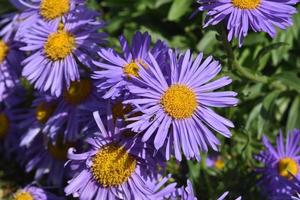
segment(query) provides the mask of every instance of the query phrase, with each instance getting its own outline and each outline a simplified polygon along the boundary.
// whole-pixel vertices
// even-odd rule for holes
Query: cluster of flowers
[[[206,152],[210,149],[217,151],[220,143],[213,132],[217,132],[226,137],[231,137],[230,128],[234,127],[233,123],[213,111],[212,107],[223,108],[237,105],[236,93],[232,91],[215,91],[231,83],[230,77],[215,78],[221,70],[220,63],[211,57],[203,58],[202,52],[194,58],[189,50],[183,53],[169,48],[165,42],[159,41],[152,45],[150,34],[136,32],[130,45],[123,36],[120,37],[121,53],[104,46],[107,35],[99,31],[105,26],[98,13],[88,9],[84,0],[10,0],[19,11],[2,17],[0,23],[0,135],[1,143],[0,150],[4,152],[8,158],[15,156],[25,167],[26,172],[35,172],[35,181],[46,180],[45,184],[63,189],[66,196],[72,195],[82,200],[105,199],[196,199],[190,181],[187,181],[187,187],[179,187],[169,181],[170,174],[165,176],[166,161],[173,157],[180,162],[183,156],[187,159],[201,160],[200,152]],[[266,19],[260,7],[257,12],[262,13],[261,20],[256,19],[254,11],[244,16],[237,8],[228,8],[239,4],[241,8],[253,5],[242,3],[248,1],[204,1],[199,10],[215,8],[207,14],[214,16],[207,24],[215,24],[226,18],[225,13],[232,12],[229,18],[229,41],[234,36],[244,37],[249,27],[235,27],[242,24],[233,20],[247,19],[247,26],[251,26],[254,30],[274,31],[270,24],[279,26],[282,21],[287,26],[294,10],[286,11],[294,1],[283,1],[287,9],[279,12],[273,5],[272,9],[280,13],[279,17],[272,16]],[[61,199],[33,185],[29,185],[15,194],[15,200],[49,199]],[[27,82],[34,87],[34,92],[28,92]],[[265,8],[264,4],[270,4],[269,0],[261,0],[261,7]],[[219,200],[226,197],[226,192]],[[31,104],[29,109],[23,108]],[[222,9],[224,13],[217,14]],[[257,27],[263,25],[266,29]]]

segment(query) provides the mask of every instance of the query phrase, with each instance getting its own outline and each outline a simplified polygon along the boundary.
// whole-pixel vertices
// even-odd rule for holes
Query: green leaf
[[[289,113],[287,122],[286,127],[287,130],[291,130],[295,128],[300,128],[300,112],[299,114],[300,108],[300,98],[299,96],[295,98],[291,106],[290,111]]]
[[[176,21],[180,19],[180,17],[181,17],[189,10],[190,6],[193,1],[194,0],[175,0],[172,5],[169,11],[168,16],[168,20],[172,21]]]
[[[295,71],[286,71],[288,72],[284,72],[279,74],[275,76],[275,78],[290,88],[291,88],[299,92],[300,94],[300,79],[297,74],[298,73],[300,73],[299,71],[297,72],[298,71],[293,72]]]

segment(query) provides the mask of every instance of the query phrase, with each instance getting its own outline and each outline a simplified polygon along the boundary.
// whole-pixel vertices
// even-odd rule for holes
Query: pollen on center
[[[136,167],[136,159],[128,153],[127,153],[125,149],[115,144],[109,144],[98,151],[93,158],[92,165],[91,169],[95,180],[104,187],[115,187],[120,185],[124,183],[131,175],[134,171]]]
[[[19,192],[14,195],[14,200],[34,200],[31,194],[27,192]]]
[[[70,8],[70,0],[42,0],[40,6],[40,13],[43,18],[47,20],[52,20],[58,17],[61,17],[65,14],[69,12]]]
[[[196,95],[193,90],[188,87],[185,85],[178,84],[174,84],[164,93],[161,99],[161,104],[165,112],[169,114],[172,117],[176,119],[182,119],[191,117],[196,109],[197,105],[197,102]]]
[[[72,104],[79,104],[86,100],[90,95],[92,90],[92,85],[91,80],[87,79],[83,79],[78,82],[72,82],[69,88],[69,89],[64,92],[64,99],[68,102]]]
[[[280,159],[278,163],[278,171],[279,175],[288,179],[293,179],[293,175],[294,176],[298,173],[299,169],[298,163],[294,159],[287,157]]]
[[[7,55],[9,49],[5,42],[4,41],[0,39],[0,63],[2,63],[5,59]]]
[[[74,145],[73,143],[64,143],[62,139],[63,138],[59,138],[55,144],[54,144],[51,142],[48,143],[48,147],[47,149],[50,154],[54,159],[63,161],[67,160],[67,157],[68,149],[75,146]]]
[[[1,138],[5,137],[8,132],[9,128],[9,121],[6,115],[5,114],[1,114],[0,112],[0,138]]]
[[[138,71],[139,73],[139,68],[138,64],[134,61],[131,62],[125,65],[123,69],[125,74],[129,77],[129,76],[133,75],[132,76],[138,77],[139,76]]]
[[[260,5],[261,1],[262,0],[232,0],[232,4],[235,5],[233,6],[241,9],[255,9]]]
[[[51,103],[47,103],[43,102],[39,104],[36,108],[36,119],[41,123],[45,123],[50,117],[53,113],[55,109],[55,104]]]
[[[49,35],[46,42],[44,46],[44,49],[46,54],[49,59],[54,61],[61,60],[65,58],[72,53],[76,45],[74,36],[69,33],[69,32],[62,30],[58,30],[58,31],[54,33]]]

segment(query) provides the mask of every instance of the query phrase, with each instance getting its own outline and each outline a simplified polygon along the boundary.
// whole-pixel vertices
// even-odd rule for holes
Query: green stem
[[[267,76],[256,74],[250,71],[250,70],[246,68],[241,66],[236,59],[234,55],[231,43],[227,40],[227,34],[226,30],[224,26],[223,25],[220,29],[220,34],[222,41],[224,47],[227,55],[228,62],[228,66],[231,67],[237,71],[238,73],[239,74],[244,77],[255,82],[263,83],[264,84],[270,84],[268,85],[272,88],[275,88],[281,90],[285,90],[286,88],[286,86],[278,82],[272,82]]]
[[[206,162],[207,156],[206,154],[202,156],[201,161],[201,167],[205,182],[205,184],[206,184],[209,196],[210,198],[212,194],[212,190],[209,178],[207,174],[207,167]]]

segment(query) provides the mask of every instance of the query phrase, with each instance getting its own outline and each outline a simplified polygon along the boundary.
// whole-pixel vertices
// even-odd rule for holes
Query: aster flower
[[[64,88],[69,88],[72,81],[77,81],[80,79],[79,66],[81,64],[91,69],[94,52],[96,52],[99,44],[103,42],[104,35],[97,32],[97,29],[102,27],[102,23],[92,28],[88,26],[86,28],[82,23],[67,22],[63,24],[51,24],[40,21],[39,23],[32,28],[29,32],[25,34],[22,40],[26,45],[20,49],[26,51],[31,51],[32,55],[27,58],[23,61],[24,68],[21,75],[25,76],[34,86],[34,87],[41,91],[50,91],[52,95],[60,96]]]
[[[44,189],[31,185],[29,185],[21,189],[14,194],[13,196],[13,200],[63,200],[64,198],[59,197],[51,193],[44,190]]]
[[[232,41],[233,37],[238,38],[240,47],[249,30],[250,29],[256,32],[262,31],[268,33],[271,37],[275,37],[276,33],[276,28],[286,29],[287,27],[292,25],[292,15],[297,12],[293,5],[300,1],[296,0],[284,0],[280,1],[268,0],[197,0],[200,5],[198,9],[200,11],[207,11],[207,18],[204,27],[211,25],[215,25],[221,22],[225,23],[227,27],[228,33],[228,41]]]
[[[229,91],[219,92],[213,91],[232,83],[228,76],[209,82],[220,72],[221,67],[218,61],[214,61],[211,56],[203,61],[200,53],[194,61],[189,50],[178,58],[176,54],[171,50],[169,51],[170,61],[169,69],[164,70],[168,73],[163,74],[158,63],[153,56],[149,53],[150,61],[148,69],[140,68],[139,77],[134,79],[136,83],[129,86],[129,90],[134,96],[134,98],[123,102],[127,104],[130,103],[139,109],[143,114],[135,117],[128,118],[128,120],[133,122],[127,126],[135,132],[142,132],[143,136],[143,141],[147,141],[152,138],[156,149],[163,148],[166,153],[166,158],[170,159],[170,154],[174,152],[176,159],[181,160],[181,148],[187,159],[195,158],[200,160],[200,155],[199,150],[207,151],[210,146],[216,151],[220,142],[211,131],[209,127],[226,137],[232,136],[228,128],[234,125],[228,120],[215,113],[210,107],[227,107],[234,106],[239,102],[235,97],[237,93]]]
[[[90,145],[90,149],[88,151],[81,154],[76,154],[74,149],[69,149],[69,156],[71,168],[75,170],[76,175],[68,182],[68,185],[65,189],[66,196],[67,195],[73,194],[73,196],[83,200],[90,200],[95,199],[99,200],[114,199],[147,199],[155,193],[154,186],[157,185],[152,182],[156,180],[157,165],[159,162],[159,157],[152,158],[152,153],[148,157],[148,153],[151,149],[145,147],[143,143],[128,143],[128,140],[124,140],[118,135],[122,134],[121,127],[115,126],[110,112],[108,113],[107,120],[107,129],[104,125],[98,112],[94,112],[94,116],[100,131],[100,133],[96,136],[87,140]]]
[[[18,87],[15,92],[12,94],[6,99],[9,103],[3,102],[0,105],[0,151],[4,153],[4,156],[8,157],[12,154],[11,153],[15,152],[19,149],[18,142],[19,142],[22,131],[18,125],[22,119],[22,115],[27,112],[27,109],[23,109],[19,108],[19,104],[20,104],[22,98],[17,96],[16,93],[24,91]]]
[[[61,188],[63,182],[65,178],[69,178],[70,172],[69,167],[64,167],[67,160],[67,152],[70,147],[76,147],[76,142],[71,143],[67,143],[63,142],[62,137],[58,138],[54,143],[41,135],[43,134],[39,134],[27,147],[23,158],[23,162],[25,166],[25,171],[28,173],[34,171],[35,173],[35,180],[40,180],[45,177],[48,185],[53,185]]]
[[[220,155],[216,153],[212,153],[208,155],[206,159],[206,166],[208,167],[212,167],[218,170],[222,170],[225,166],[225,164],[224,160],[221,155]]]
[[[11,93],[18,83],[21,72],[21,61],[23,57],[23,54],[19,51],[20,43],[13,41],[11,35],[7,34],[2,37],[0,35],[0,102],[1,102]]]
[[[96,86],[92,80],[87,78],[82,78],[80,81],[72,82],[68,90],[66,88],[64,91],[62,97],[57,100],[57,106],[54,110],[51,115],[45,123],[44,127],[42,131],[44,135],[52,140],[56,140],[58,134],[63,134],[63,140],[70,142],[76,141],[81,138],[88,136],[89,133],[92,133],[89,130],[96,126],[95,122],[93,118],[92,112],[98,110],[103,110],[103,112],[106,112],[106,103],[102,99],[100,95],[96,90]]]
[[[103,97],[107,99],[108,98],[114,98],[120,96],[124,91],[128,91],[127,87],[131,78],[129,77],[133,76],[137,77],[139,69],[147,67],[146,62],[149,60],[148,53],[149,50],[157,60],[158,62],[163,63],[167,49],[166,45],[163,42],[159,41],[156,42],[153,48],[150,47],[151,43],[151,37],[147,32],[145,33],[136,32],[132,39],[131,48],[124,36],[120,36],[120,44],[124,54],[121,55],[117,53],[111,48],[107,49],[102,48],[98,53],[99,55],[104,61],[95,61],[94,64],[99,67],[99,71],[96,71],[92,77],[94,79],[99,80],[98,88],[102,91],[106,92]]]
[[[298,130],[288,131],[287,137],[285,143],[281,132],[276,141],[276,147],[273,147],[265,136],[263,138],[263,143],[266,149],[266,150],[261,153],[257,156],[257,159],[264,164],[264,168],[259,168],[258,171],[262,176],[260,181],[260,185],[264,194],[265,194],[268,199],[289,199],[291,195],[295,193],[294,188],[295,184],[297,184],[297,178],[298,180],[300,175],[299,170],[299,161],[300,149],[299,145],[300,139],[300,131]]]
[[[22,136],[20,145],[23,146],[28,146],[34,139],[37,136],[41,133],[46,124],[48,120],[53,114],[56,108],[58,103],[58,99],[44,94],[36,94],[36,99],[32,102],[32,106],[28,113],[27,113],[21,117],[23,121],[19,124],[20,128],[21,126],[25,132]]]
[[[22,22],[19,30],[18,31],[18,35],[23,35],[27,33],[27,31],[39,21],[41,20],[53,24],[57,24],[61,21],[64,21],[67,15],[74,11],[77,7],[82,5],[84,1],[82,0],[13,0],[13,4],[23,10],[20,15],[20,18]]]

